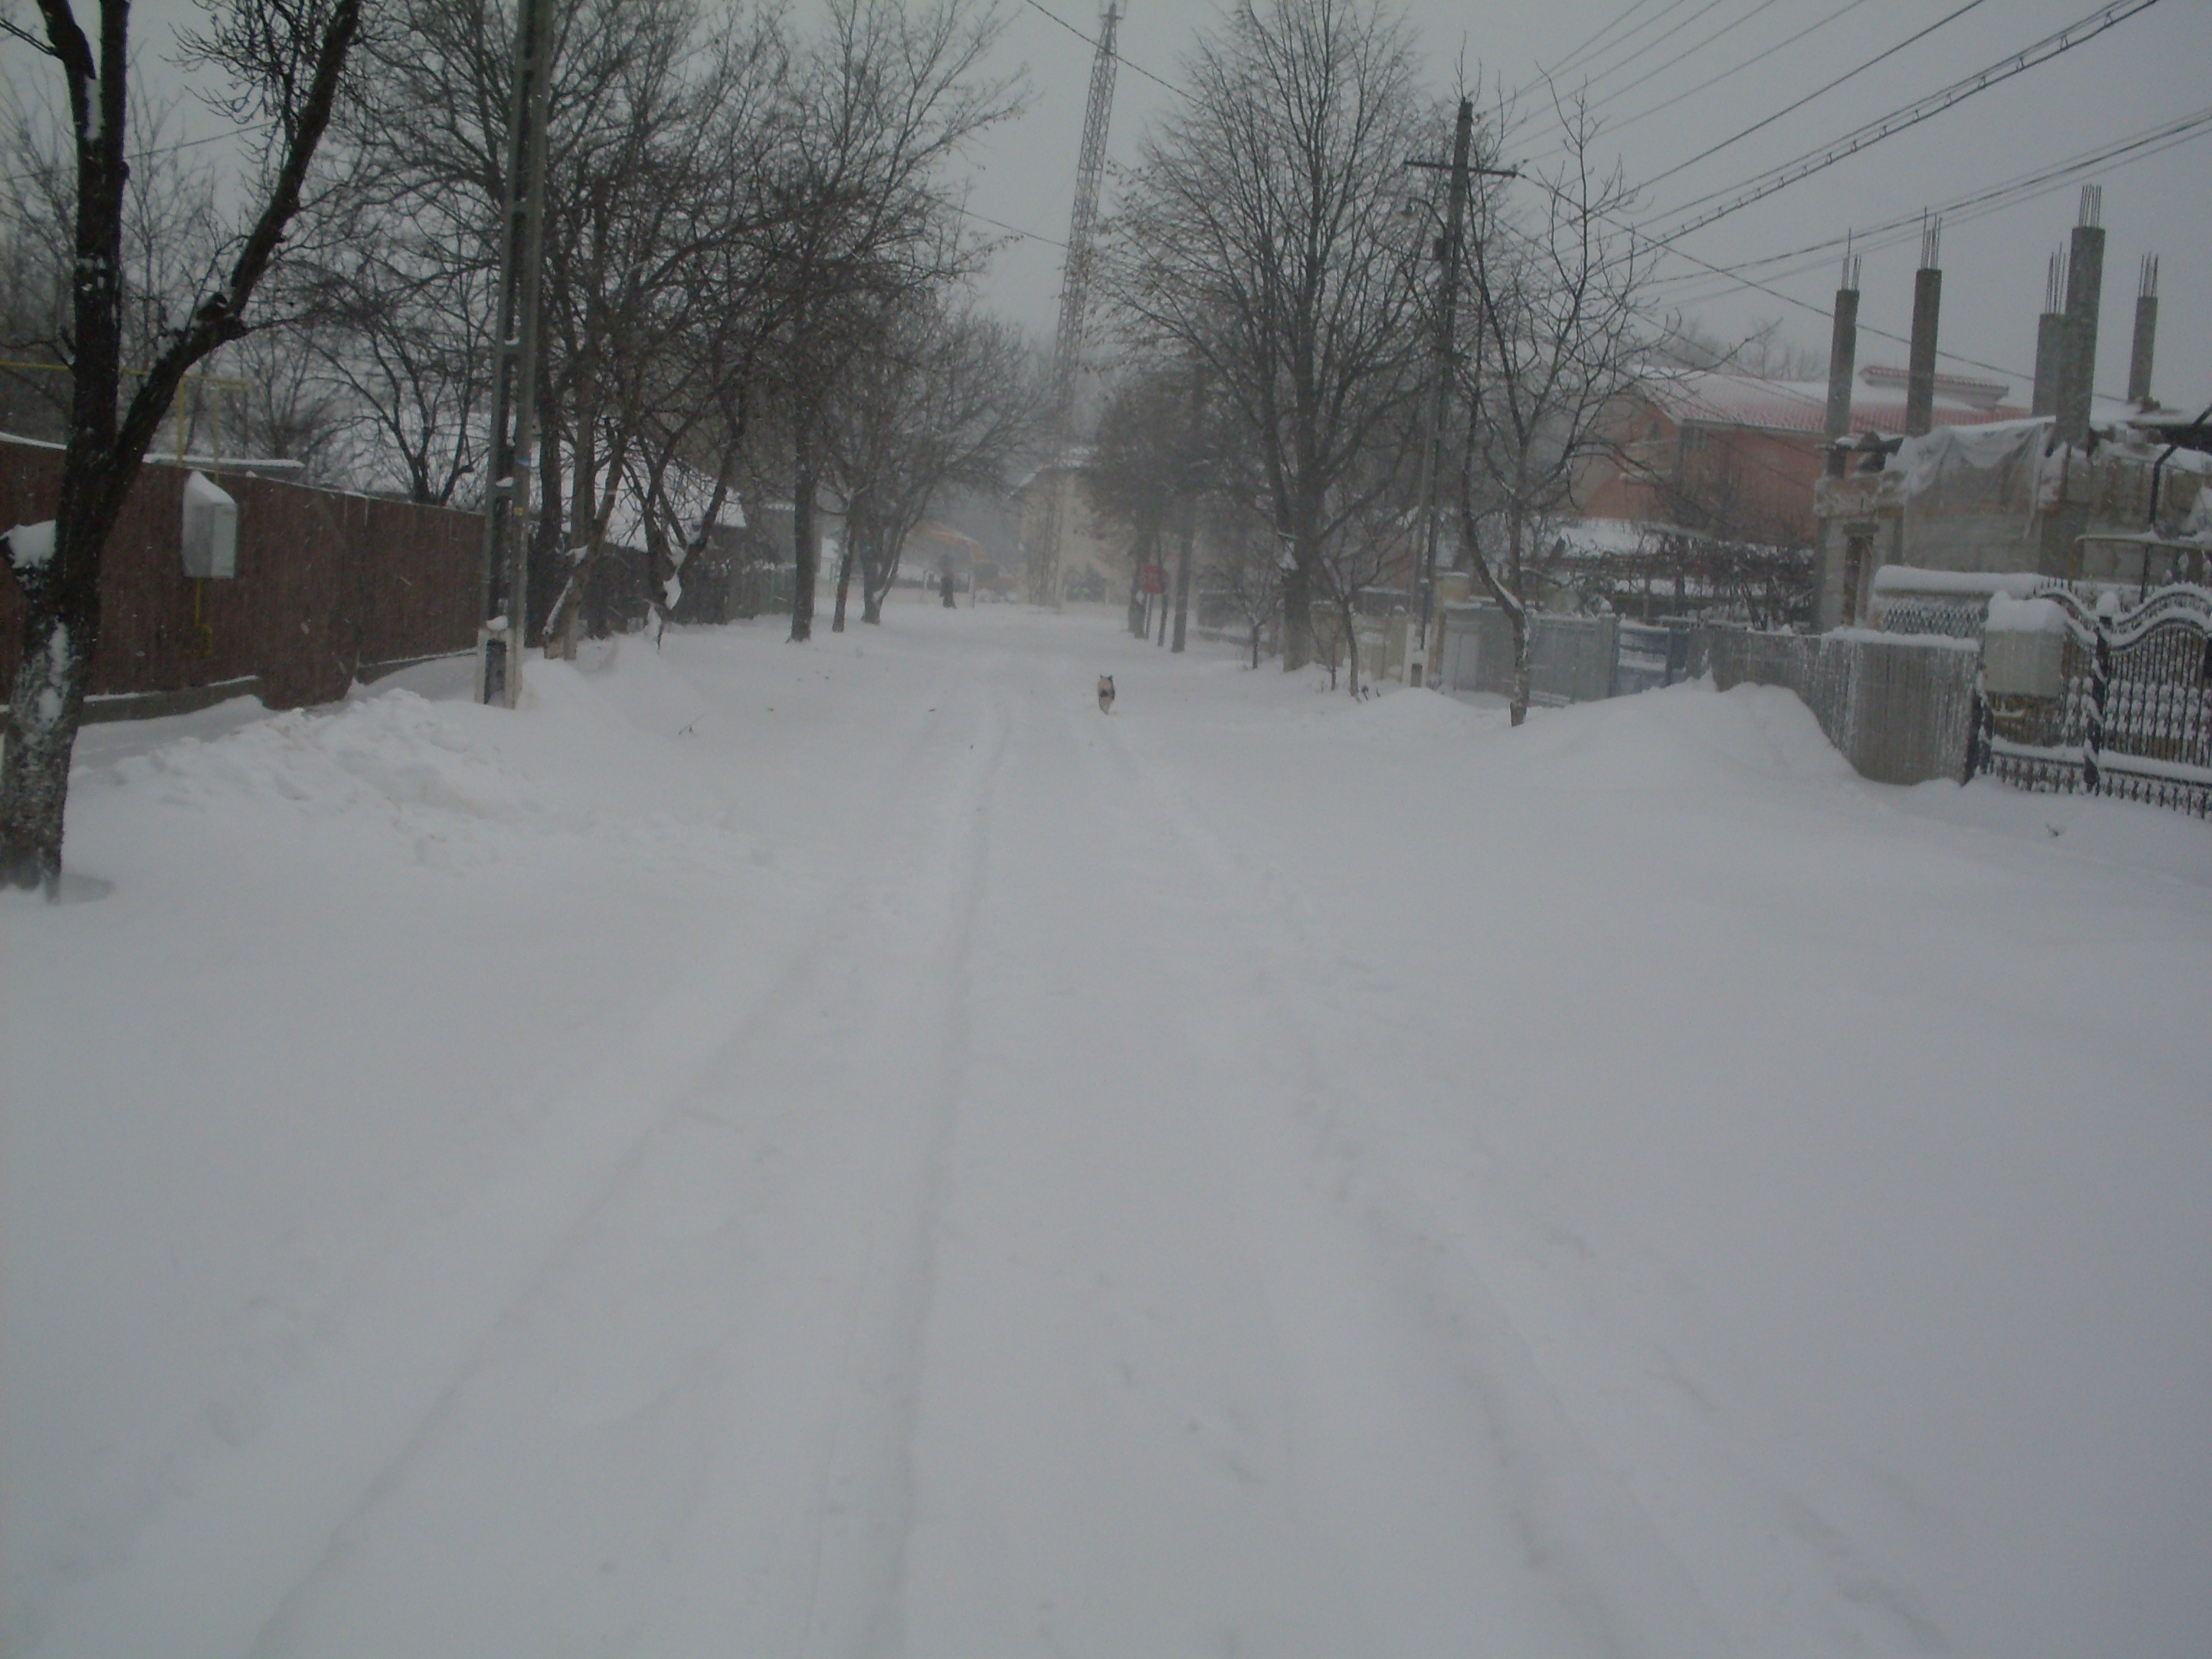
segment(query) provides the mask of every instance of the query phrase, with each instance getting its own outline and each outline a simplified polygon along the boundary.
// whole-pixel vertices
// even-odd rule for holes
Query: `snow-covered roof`
[[[1645,550],[1653,538],[1667,533],[1667,526],[1635,520],[1605,518],[1585,518],[1560,526],[1559,533],[1573,550],[1595,554],[1634,554]]]
[[[1819,434],[1825,430],[1827,389],[1825,380],[1787,380],[1711,371],[1695,371],[1654,380],[1646,390],[1650,402],[1677,423],[1739,427],[1770,431]],[[1938,374],[1932,412],[1937,425],[1972,425],[2025,416],[2027,410],[2002,404],[2008,385]],[[1904,432],[1907,386],[1905,371],[1869,365],[1853,391],[1850,431]]]
[[[1587,518],[1560,523],[1554,533],[1570,557],[1648,556],[1668,550],[1670,544],[1717,541],[1711,533],[1662,522],[1603,518]],[[1771,546],[1768,551],[1783,552],[1791,550]]]

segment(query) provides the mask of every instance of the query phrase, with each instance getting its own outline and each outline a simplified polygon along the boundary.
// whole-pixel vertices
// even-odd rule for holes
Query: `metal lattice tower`
[[[1085,336],[1092,260],[1092,245],[1117,64],[1115,47],[1120,13],[1118,0],[1109,0],[1102,15],[1088,97],[1065,261],[1048,408],[1053,447],[1047,465],[1053,469],[1064,469]],[[1060,572],[1067,479],[1064,470],[1048,475],[1043,514],[1037,538],[1028,551],[1032,602],[1056,606],[1060,604]]]

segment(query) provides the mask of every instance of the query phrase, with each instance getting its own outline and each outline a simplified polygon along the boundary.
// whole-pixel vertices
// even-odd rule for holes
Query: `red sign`
[[[1162,566],[1153,563],[1141,567],[1139,574],[1139,586],[1140,592],[1150,595],[1164,594],[1166,590],[1165,574]]]

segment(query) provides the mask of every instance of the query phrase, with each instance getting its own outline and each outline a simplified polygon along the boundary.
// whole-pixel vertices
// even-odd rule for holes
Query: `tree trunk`
[[[815,526],[816,468],[810,422],[802,411],[796,438],[793,520],[795,573],[789,642],[805,642],[811,639],[815,608],[815,591],[818,557]]]
[[[586,563],[592,528],[598,517],[597,484],[599,460],[595,441],[597,428],[596,411],[580,404],[575,415],[572,447],[569,506],[566,519],[568,532],[559,550],[557,587],[545,621],[544,653],[549,659],[575,659],[588,571]]]
[[[1533,680],[1529,645],[1530,624],[1524,609],[1510,613],[1515,658],[1513,689],[1510,702],[1510,720],[1511,726],[1519,727],[1525,720],[1530,701]]]
[[[51,526],[54,539],[43,565],[27,559],[10,537],[10,564],[25,599],[20,663],[13,681],[0,776],[0,881],[19,888],[43,886],[51,898],[58,893],[69,773],[100,627],[99,553],[116,514],[99,511],[99,491],[63,502],[64,517]]]
[[[1284,577],[1282,653],[1285,672],[1301,669],[1313,659],[1316,648],[1312,622],[1314,578],[1319,566],[1318,550],[1309,526],[1301,526],[1292,533],[1293,563]]]
[[[1249,638],[1251,669],[1255,672],[1261,667],[1263,623],[1255,622],[1251,625]]]
[[[546,623],[566,580],[563,550],[568,544],[562,505],[566,498],[561,459],[563,450],[557,405],[550,389],[551,376],[542,364],[538,378],[539,408],[537,425],[539,478],[536,498],[539,506],[531,526],[526,576],[526,643],[544,646]]]
[[[285,137],[270,193],[225,277],[202,298],[146,373],[118,421],[122,375],[121,283],[130,66],[127,5],[108,0],[100,9],[98,54],[65,5],[43,4],[49,52],[66,80],[78,194],[73,225],[71,422],[50,546],[41,549],[8,537],[9,566],[25,597],[21,657],[13,684],[0,775],[0,883],[58,894],[70,769],[100,624],[100,568],[106,544],[160,418],[194,362],[246,331],[242,313],[282,242],[325,129],[360,18],[359,0],[339,0],[318,27],[297,41],[306,52],[273,65],[287,77],[277,97]]]
[[[1307,573],[1303,568],[1296,567],[1285,573],[1283,593],[1282,658],[1285,672],[1303,668],[1311,659],[1310,617],[1310,592]]]
[[[853,549],[853,528],[848,520],[842,547],[833,610],[832,634],[845,632],[849,586],[854,562]]]
[[[1507,574],[1516,602],[1509,611],[1515,654],[1514,687],[1510,705],[1510,725],[1518,728],[1525,720],[1532,690],[1530,649],[1531,619],[1528,615],[1528,597],[1522,548],[1527,527],[1522,512],[1516,505],[1508,516]]]
[[[1194,501],[1186,502],[1181,532],[1176,567],[1172,652],[1180,654],[1186,650],[1187,623],[1192,575],[1196,513]]]
[[[861,569],[863,608],[862,623],[868,625],[880,625],[883,603],[890,584],[892,574],[883,569],[879,560],[864,560]]]

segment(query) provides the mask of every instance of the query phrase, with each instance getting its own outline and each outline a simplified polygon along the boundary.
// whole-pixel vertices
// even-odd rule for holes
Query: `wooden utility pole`
[[[1452,159],[1449,164],[1418,160],[1408,161],[1408,167],[1449,172],[1446,224],[1434,252],[1443,268],[1439,284],[1433,377],[1421,461],[1419,489],[1423,522],[1423,546],[1418,580],[1421,657],[1424,678],[1431,677],[1433,657],[1430,646],[1438,528],[1437,496],[1442,465],[1445,422],[1455,342],[1456,297],[1462,267],[1465,217],[1472,177],[1515,178],[1518,171],[1472,167],[1473,101],[1463,96],[1458,106]]]
[[[518,9],[501,226],[501,278],[484,516],[483,605],[477,652],[478,701],[514,708],[519,702],[527,620],[527,557],[531,475],[536,465],[535,429],[540,276],[542,271],[547,118],[554,0],[520,0]]]

